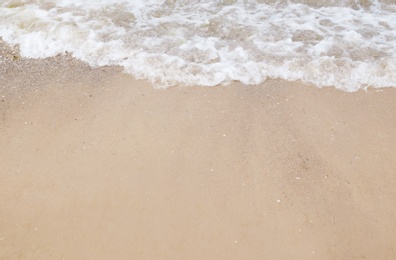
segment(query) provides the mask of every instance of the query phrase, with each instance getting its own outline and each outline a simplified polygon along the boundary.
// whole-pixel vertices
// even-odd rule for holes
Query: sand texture
[[[114,67],[92,68],[66,56],[43,60],[25,60],[13,55],[12,51],[3,47],[0,72],[0,259],[323,259],[396,259],[396,89],[371,90],[349,93],[271,79],[258,86],[233,85],[213,87],[176,87],[158,91],[145,81],[138,81]]]

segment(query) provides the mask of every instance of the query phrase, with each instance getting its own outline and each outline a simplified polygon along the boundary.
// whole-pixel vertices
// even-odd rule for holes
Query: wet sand
[[[348,93],[329,88],[321,89],[299,83],[271,80],[257,86],[235,84],[210,88],[200,87],[175,87],[165,90],[156,90],[147,82],[134,79],[117,68],[111,67],[93,69],[68,57],[61,57],[45,60],[23,60],[3,48],[0,73],[0,259],[396,259],[396,89],[372,90]]]

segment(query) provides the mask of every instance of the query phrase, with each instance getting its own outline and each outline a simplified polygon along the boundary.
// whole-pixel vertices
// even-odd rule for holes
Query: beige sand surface
[[[352,93],[275,80],[256,86],[183,87],[156,90],[146,82],[135,80],[117,68],[91,68],[64,56],[46,60],[22,60],[12,56],[8,50],[0,65],[0,228],[0,259],[396,259],[396,89]]]

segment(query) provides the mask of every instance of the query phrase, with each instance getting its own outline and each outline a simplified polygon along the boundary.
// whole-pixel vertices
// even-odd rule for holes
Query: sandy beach
[[[396,88],[347,93],[330,88],[321,89],[296,82],[269,80],[260,85],[248,86],[237,83],[226,86],[208,87],[175,87],[164,90],[155,89],[148,82],[136,80],[117,67],[92,68],[67,56],[61,56],[44,60],[24,60],[3,45],[0,73],[0,259],[396,259]]]

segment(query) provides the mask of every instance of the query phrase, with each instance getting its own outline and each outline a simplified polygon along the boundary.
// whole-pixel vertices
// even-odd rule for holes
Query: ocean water
[[[332,86],[345,91],[354,91],[370,87],[396,87],[396,0],[220,0],[2,0],[0,4],[0,38],[12,45],[19,45],[23,57],[44,58],[66,53],[93,66],[118,65],[137,78],[150,80],[156,87],[163,88],[175,85],[194,85],[213,86],[237,81],[247,84],[258,84],[269,78],[279,78],[287,80],[300,80],[320,87]]]

